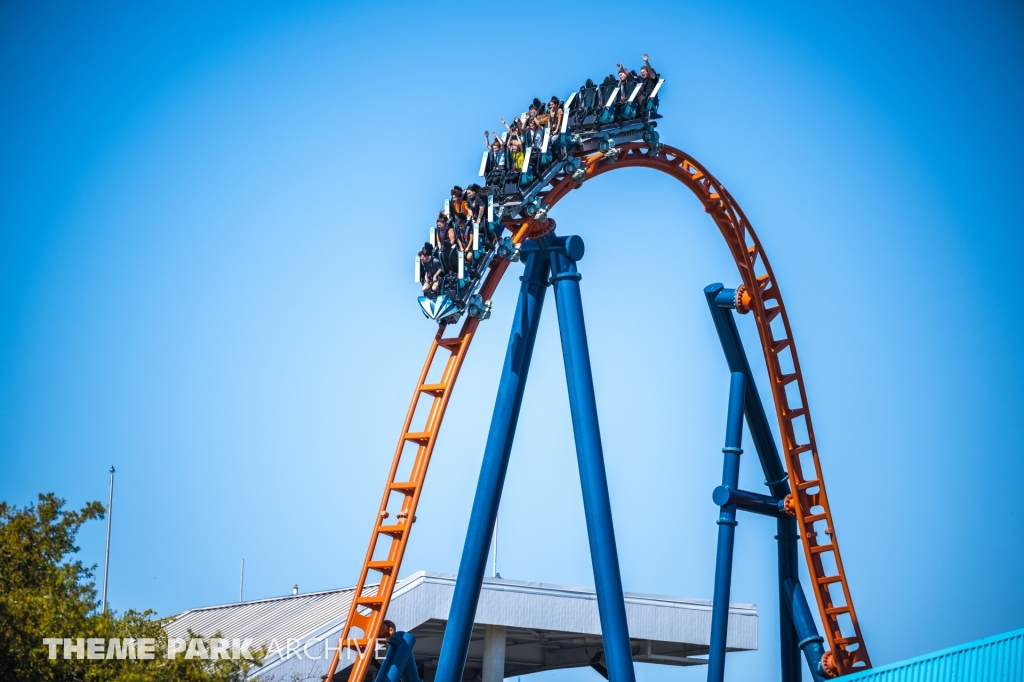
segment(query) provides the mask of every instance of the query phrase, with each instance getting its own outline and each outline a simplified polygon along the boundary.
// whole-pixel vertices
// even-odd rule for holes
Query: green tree
[[[173,682],[233,682],[244,679],[254,662],[243,659],[210,661],[200,659],[166,658],[167,638],[161,622],[152,611],[128,611],[119,616],[111,612],[99,614],[93,578],[95,567],[87,567],[73,557],[79,549],[74,541],[83,523],[103,518],[105,510],[99,502],[91,502],[77,512],[64,509],[65,502],[52,494],[39,495],[38,504],[20,508],[0,501],[0,679],[24,682]],[[127,638],[155,640],[154,659],[91,660],[63,657],[63,647],[57,647],[57,659],[50,659],[50,647],[44,644],[44,638]],[[257,665],[262,656],[254,652]]]

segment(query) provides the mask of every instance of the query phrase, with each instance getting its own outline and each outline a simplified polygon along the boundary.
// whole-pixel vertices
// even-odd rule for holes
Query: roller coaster
[[[661,143],[656,129],[659,82],[642,106],[631,106],[637,94],[619,96],[622,85],[607,81],[598,87],[591,82],[565,99],[561,128],[547,133],[536,160],[486,170],[486,155],[480,171],[486,178],[487,222],[473,224],[474,271],[467,276],[466,257],[460,247],[458,263],[449,260],[437,291],[419,298],[422,313],[438,323],[404,420],[349,613],[326,679],[333,681],[342,656],[354,656],[348,679],[358,682],[364,678],[394,590],[441,425],[459,373],[481,321],[490,315],[490,299],[512,262],[524,263],[519,297],[435,681],[461,682],[493,529],[546,290],[554,289],[598,600],[607,673],[611,682],[635,682],[610,506],[580,293],[578,263],[585,253],[580,237],[556,235],[550,212],[560,200],[595,177],[622,168],[643,167],[666,173],[692,192],[718,228],[738,270],[740,284],[733,289],[713,284],[704,290],[730,373],[722,485],[711,496],[720,509],[708,676],[709,682],[723,680],[733,546],[737,511],[769,515],[777,520],[782,680],[788,682],[801,680],[801,654],[816,681],[872,667],[844,571],[792,329],[779,285],[762,244],[736,200],[712,174],[686,152]],[[781,438],[775,439],[738,332],[737,321],[749,313],[754,318]],[[764,472],[768,494],[739,490],[738,477],[743,423],[748,427]],[[825,637],[819,635],[799,581],[798,542],[801,546]],[[416,678],[415,668],[398,664],[387,679]],[[412,424],[422,401],[429,401],[425,424]],[[413,649],[405,633],[393,649]],[[417,261],[417,281],[423,281],[422,256]],[[440,249],[439,233],[431,230],[431,243]],[[450,217],[456,208],[449,202],[442,216]],[[432,379],[435,361],[444,369]],[[445,333],[462,319],[457,334]]]

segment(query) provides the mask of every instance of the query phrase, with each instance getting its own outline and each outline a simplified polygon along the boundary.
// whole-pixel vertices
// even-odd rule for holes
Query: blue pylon
[[[546,287],[554,286],[572,418],[594,574],[605,656],[610,682],[635,682],[631,650],[614,533],[580,290],[576,263],[584,254],[583,240],[578,237],[557,237],[553,233],[524,243],[525,270],[487,441],[472,512],[435,679],[439,682],[461,682],[484,572],[535,340]]]

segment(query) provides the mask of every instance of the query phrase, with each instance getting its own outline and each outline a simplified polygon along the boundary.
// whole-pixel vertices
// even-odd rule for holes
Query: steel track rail
[[[586,157],[581,165],[587,172],[587,180],[618,168],[641,167],[654,169],[670,175],[691,190],[717,225],[728,246],[741,278],[737,311],[754,315],[771,385],[792,494],[786,508],[796,516],[814,593],[830,650],[826,655],[831,673],[839,675],[871,667],[843,567],[821,468],[804,383],[789,320],[775,276],[762,246],[738,204],[718,180],[685,152],[665,145],[653,156],[644,142],[620,145],[621,155],[613,162],[599,153]],[[356,658],[349,680],[362,681],[392,596],[431,457],[447,405],[479,320],[471,317],[466,319],[456,337],[445,338],[442,326],[431,343],[406,416],[355,592],[353,601],[326,679],[331,682],[345,647],[363,653]],[[559,174],[539,196],[549,209],[572,191],[584,185]],[[549,224],[527,219],[505,222],[513,231],[516,244],[547,232]],[[480,294],[489,301],[507,268],[509,261],[493,261]],[[450,353],[438,383],[427,384],[428,373],[440,349]],[[408,481],[396,480],[408,443],[417,445]],[[412,420],[421,399],[432,400],[423,430],[412,432]],[[387,524],[391,494],[403,495],[395,521]],[[371,570],[381,575],[375,594],[367,580]]]

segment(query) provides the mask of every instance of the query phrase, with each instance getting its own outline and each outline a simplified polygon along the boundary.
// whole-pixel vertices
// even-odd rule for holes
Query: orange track
[[[762,247],[739,206],[721,184],[697,162],[682,151],[664,145],[656,156],[648,155],[645,143],[622,144],[619,160],[611,162],[599,153],[582,160],[588,179],[622,167],[644,167],[659,170],[679,180],[695,194],[719,228],[737,265],[745,294],[738,310],[754,314],[768,371],[791,488],[795,492],[789,506],[796,516],[812,585],[831,651],[826,654],[838,675],[871,667],[844,572],[822,474],[803,380],[787,314],[775,278]],[[429,462],[452,390],[480,320],[467,317],[457,337],[445,338],[443,326],[432,342],[407,413],[355,592],[359,597],[353,600],[326,682],[332,682],[343,645],[369,653],[386,614],[413,523]],[[550,208],[578,186],[569,176],[556,176],[541,195],[541,202]],[[489,300],[508,266],[508,261],[495,260],[481,290],[482,299]],[[543,232],[545,227],[529,219],[505,224],[513,230],[516,244]],[[395,481],[407,442],[418,445],[408,481]],[[437,384],[424,384],[438,349],[451,353]],[[410,432],[415,410],[424,395],[433,400],[422,431]],[[356,660],[349,680],[363,680],[371,655],[360,655]],[[388,524],[388,503],[392,494],[404,495],[395,520]],[[369,570],[381,574],[376,593],[366,585]],[[378,544],[383,538],[389,543],[378,552]]]

